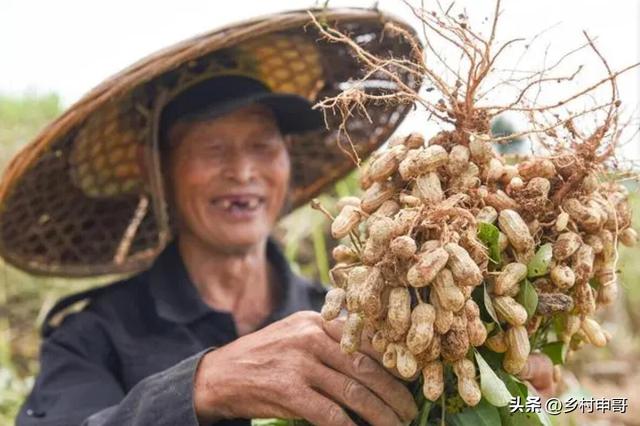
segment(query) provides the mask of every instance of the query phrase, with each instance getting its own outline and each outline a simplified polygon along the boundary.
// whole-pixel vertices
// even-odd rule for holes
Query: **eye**
[[[259,140],[253,143],[253,147],[259,149],[267,149],[271,147],[275,147],[276,145],[277,144],[273,141],[262,139]]]
[[[274,132],[264,133],[257,134],[252,137],[253,141],[252,143],[252,147],[259,150],[274,150],[278,149],[283,146],[283,142],[282,138],[278,132]]]
[[[202,151],[207,152],[219,152],[224,148],[224,144],[222,141],[218,140],[205,140],[207,141],[203,141],[200,145]]]

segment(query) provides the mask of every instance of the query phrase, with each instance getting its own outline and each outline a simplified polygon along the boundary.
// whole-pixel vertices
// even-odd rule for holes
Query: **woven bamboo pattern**
[[[204,79],[226,74],[241,74],[261,79],[275,92],[299,94],[314,102],[339,93],[348,82],[364,75],[361,66],[348,47],[323,41],[309,20],[308,12],[291,12],[255,20],[199,36],[154,54],[109,79],[89,93],[49,126],[12,161],[0,185],[0,254],[9,262],[32,273],[60,276],[93,276],[102,274],[135,272],[146,268],[172,237],[162,182],[162,172],[157,151],[157,118],[167,102],[184,89]],[[338,117],[327,116],[329,128],[295,136],[290,153],[292,164],[292,203],[294,208],[305,203],[355,166],[339,147],[349,145],[336,130]],[[414,32],[402,23],[373,10],[322,10],[324,22],[361,40],[362,46],[378,55],[399,58],[411,56],[411,44],[399,36],[383,33],[384,23],[390,20]],[[358,154],[364,158],[385,141],[401,121],[410,106],[368,105],[369,121],[363,116],[349,120],[348,130]],[[384,76],[374,76],[381,86],[367,88],[382,93],[389,88]],[[413,76],[397,70],[408,85],[417,88],[421,83]]]

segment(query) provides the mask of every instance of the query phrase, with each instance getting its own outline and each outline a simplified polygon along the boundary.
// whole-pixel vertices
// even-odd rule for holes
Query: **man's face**
[[[168,162],[170,186],[178,223],[178,232],[193,237],[210,248],[230,253],[241,252],[266,239],[276,222],[284,203],[289,184],[290,168],[289,156],[284,141],[272,112],[266,107],[259,105],[249,105],[220,117],[204,121],[179,121],[168,131],[170,150]]]

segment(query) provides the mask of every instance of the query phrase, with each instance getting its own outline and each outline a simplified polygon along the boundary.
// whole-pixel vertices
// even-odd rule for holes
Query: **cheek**
[[[283,202],[286,195],[289,189],[291,169],[290,159],[288,154],[286,151],[281,155],[279,156],[278,160],[273,162],[272,172],[274,185],[274,192],[277,193],[282,202]]]
[[[192,198],[198,194],[203,193],[201,189],[211,178],[211,174],[215,171],[210,167],[204,167],[203,162],[192,156],[187,158],[178,158],[175,162],[171,164],[170,173],[170,186],[172,190],[172,197],[179,210],[184,210]]]

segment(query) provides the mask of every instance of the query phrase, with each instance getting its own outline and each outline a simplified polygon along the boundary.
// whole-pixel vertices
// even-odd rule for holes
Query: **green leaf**
[[[529,389],[523,381],[501,369],[497,373],[505,384],[507,388],[513,396],[518,396],[522,398],[520,399],[526,400],[528,393]]]
[[[498,228],[492,224],[484,222],[480,222],[478,225],[478,229],[477,234],[478,238],[488,247],[490,259],[495,263],[498,264],[501,262],[501,254],[498,241],[500,232]]]
[[[545,344],[541,347],[541,351],[550,358],[554,365],[559,364],[564,364],[566,355],[565,346],[563,342],[554,342]]]
[[[540,412],[535,413],[541,425],[546,426],[553,426],[550,418],[546,411],[543,409],[541,409]],[[530,390],[532,391],[535,396],[539,396],[535,390],[535,389]]]
[[[481,391],[483,396],[493,405],[497,407],[506,407],[511,399],[511,395],[503,381],[499,378],[493,370],[480,354],[480,353],[476,351],[475,356],[480,372]]]
[[[509,407],[502,407],[499,412],[503,426],[552,426],[550,419],[546,412],[542,408],[540,413],[529,413],[518,411],[511,413]],[[515,377],[503,371],[499,371],[500,376],[504,381],[508,389],[513,396],[520,397],[521,403],[525,404],[530,391],[536,396],[535,390],[529,388],[521,381]]]
[[[491,334],[491,333],[496,327],[496,323],[494,322],[486,322],[488,323],[484,323],[487,334]]]
[[[524,283],[521,287],[519,292],[517,296],[517,301],[526,309],[528,316],[528,320],[532,317],[536,310],[538,303],[538,296],[533,285],[529,281],[525,279]]]
[[[504,357],[504,353],[497,353],[492,351],[485,347],[482,346],[477,348],[477,349],[482,356],[486,363],[495,371],[500,371]]]
[[[500,425],[500,415],[497,407],[493,406],[483,397],[477,406],[466,408],[460,412],[450,416],[447,423],[456,426],[491,426]]]
[[[501,426],[540,426],[543,424],[536,413],[529,413],[517,411],[512,413],[509,406],[499,408],[499,413],[501,421]],[[507,388],[514,397],[519,397],[522,404],[525,404],[528,396],[528,390],[527,386],[515,377],[501,370],[498,373],[504,382]]]
[[[552,258],[552,244],[548,243],[541,246],[535,254],[533,258],[529,263],[527,267],[528,269],[528,277],[531,278],[542,276],[547,274]]]
[[[502,329],[495,310],[492,303],[491,298],[487,290],[486,283],[485,283],[483,287],[484,287],[484,296],[483,294],[485,308],[490,316],[500,329]]]

